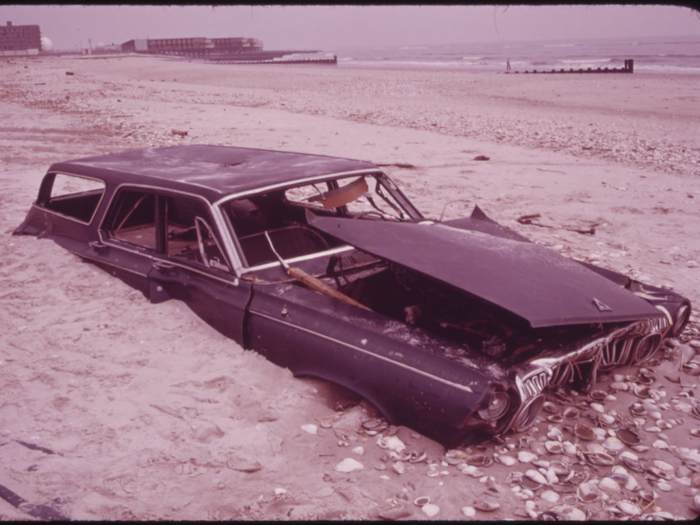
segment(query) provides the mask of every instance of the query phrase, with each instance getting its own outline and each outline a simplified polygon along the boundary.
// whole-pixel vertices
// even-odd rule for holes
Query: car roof
[[[186,145],[126,151],[56,163],[51,166],[49,171],[64,172],[103,179],[107,184],[117,185],[127,183],[171,189],[201,195],[213,203],[226,196],[249,192],[259,189],[332,174],[360,171],[379,171],[378,167],[370,162],[327,156],[260,149],[207,145]]]

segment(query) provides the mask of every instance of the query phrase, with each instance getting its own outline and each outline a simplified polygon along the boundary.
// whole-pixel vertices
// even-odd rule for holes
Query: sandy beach
[[[50,163],[89,155],[173,144],[218,144],[315,153],[361,159],[382,165],[426,215],[449,218],[469,214],[476,203],[495,220],[560,253],[622,272],[643,282],[670,287],[700,307],[700,98],[697,75],[535,75],[313,66],[222,65],[138,56],[106,58],[56,57],[0,60],[0,385],[0,483],[34,505],[51,505],[69,519],[84,520],[514,519],[536,519],[551,511],[572,519],[612,520],[650,518],[693,519],[700,512],[693,500],[700,495],[700,437],[695,437],[698,375],[683,367],[700,349],[700,320],[695,314],[685,335],[660,351],[645,417],[630,415],[640,367],[627,367],[602,376],[596,388],[609,393],[601,408],[621,426],[639,430],[642,448],[616,447],[613,427],[600,426],[594,442],[579,441],[569,430],[575,421],[554,425],[543,416],[527,433],[451,451],[403,426],[392,429],[407,448],[426,459],[399,467],[391,452],[358,431],[376,410],[351,392],[317,379],[298,378],[220,335],[177,300],[151,305],[140,293],[47,240],[10,234],[23,220]],[[516,473],[551,473],[556,460],[587,476],[599,495],[584,504],[573,491],[521,487]],[[580,451],[604,451],[615,459],[613,465],[584,465],[581,456],[545,452],[545,441],[569,442]],[[560,410],[575,405],[586,422],[598,417],[589,397],[571,394],[551,397]],[[672,467],[665,478],[633,469],[620,460],[625,451],[658,468]],[[0,520],[32,519],[28,514],[0,499]],[[347,457],[361,462],[363,469],[347,473],[335,469]],[[524,214],[540,214],[539,227],[516,222]],[[470,465],[464,459],[479,454],[495,461],[482,466]],[[500,503],[496,511],[479,510],[483,501]],[[593,236],[570,231],[595,227]],[[422,496],[430,497],[429,505],[413,504]]]

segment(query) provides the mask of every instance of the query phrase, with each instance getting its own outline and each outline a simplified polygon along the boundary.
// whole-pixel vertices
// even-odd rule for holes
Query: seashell
[[[551,489],[559,493],[571,493],[576,492],[577,489],[578,488],[568,483],[556,483],[550,485]]]
[[[700,428],[690,429],[691,436],[692,435],[696,437],[700,437]]]
[[[630,389],[629,384],[623,381],[615,381],[609,385],[612,390],[619,391],[626,391]]]
[[[334,470],[338,472],[348,473],[360,470],[362,470],[364,467],[360,462],[352,458],[346,458],[339,463],[335,466]]]
[[[662,419],[660,419],[656,421],[656,426],[662,429],[663,430],[667,430],[673,428],[673,426],[668,422]]]
[[[639,498],[646,504],[648,504],[656,500],[658,498],[657,497],[656,493],[652,490],[640,490],[638,493]]]
[[[617,481],[610,477],[606,477],[601,479],[598,485],[598,489],[604,490],[608,492],[616,492],[620,490],[620,486]]]
[[[544,490],[540,496],[540,498],[550,503],[555,503],[559,501],[560,497],[558,493],[552,490]]]
[[[462,514],[467,517],[474,517],[476,513],[474,508],[469,506],[466,506],[461,509]]]
[[[637,397],[642,398],[649,398],[651,395],[651,390],[649,386],[647,385],[636,385],[634,388],[634,393]]]
[[[587,482],[590,476],[589,472],[585,470],[571,472],[571,477],[567,479],[567,483],[571,484],[575,486]]]
[[[464,474],[477,478],[484,476],[484,472],[480,470],[479,469],[478,467],[471,465],[466,465],[461,469]]]
[[[559,482],[558,477],[554,469],[549,467],[546,471],[545,476],[549,485]]]
[[[428,504],[423,505],[421,508],[422,512],[429,517],[433,517],[437,515],[439,513],[440,509],[438,505],[428,503]]]
[[[625,514],[629,516],[637,516],[641,514],[641,510],[637,506],[632,503],[624,500],[617,503],[617,508]]]
[[[668,480],[672,479],[672,475],[669,474],[669,473],[662,469],[657,467],[649,467],[646,471],[651,474],[657,477],[658,478]]]
[[[427,458],[427,454],[424,452],[420,453],[413,451],[410,455],[408,459],[409,463],[419,463],[425,461]]]
[[[545,448],[549,453],[554,454],[561,454],[563,450],[563,446],[561,442],[559,441],[549,441],[545,442]]]
[[[550,509],[551,512],[554,512],[562,516],[564,521],[580,521],[578,522],[586,521],[587,516],[583,511],[573,506],[567,506],[560,506]]]
[[[405,471],[405,466],[403,462],[401,461],[397,461],[392,465],[392,469],[397,473],[402,475]]]
[[[406,446],[401,440],[401,439],[394,435],[390,435],[392,436],[381,437],[377,439],[377,444],[380,448],[385,449],[389,449],[400,454],[406,450]]]
[[[638,373],[637,381],[645,385],[649,385],[653,383],[656,379],[654,373],[650,370],[646,368],[641,368]]]
[[[606,453],[607,451],[602,445],[602,444],[596,442],[592,442],[587,444],[585,448],[588,453]]]
[[[607,398],[607,394],[605,391],[601,390],[593,390],[589,393],[589,397],[595,401],[598,402],[602,402]]]
[[[534,438],[526,435],[527,436],[521,436],[518,441],[519,444],[521,448],[529,448],[534,440]]]
[[[668,473],[672,477],[675,469],[674,469],[673,465],[661,460],[653,460],[652,462],[654,466],[655,467],[660,469]],[[665,478],[668,479],[672,479],[670,478]]]
[[[532,469],[525,472],[525,477],[533,481],[542,485],[548,484],[547,478],[543,474],[536,470]]]
[[[465,459],[467,458],[469,454],[467,454],[464,450],[454,449],[450,449],[445,453],[445,457],[456,458],[461,459]]]
[[[544,455],[544,454],[546,450],[543,444],[537,441],[534,441],[531,445],[530,449],[532,453],[533,453],[538,456]]]
[[[642,403],[636,402],[638,403],[635,403],[629,407],[630,412],[635,416],[642,416],[647,414],[647,410],[643,403]]]
[[[642,440],[639,434],[629,429],[621,428],[616,431],[616,434],[620,441],[621,441],[627,445],[636,445],[640,444]]]
[[[596,501],[600,496],[600,491],[597,486],[591,483],[586,482],[579,485],[577,492],[577,496],[579,500],[583,503],[590,503]]]
[[[562,441],[563,435],[562,431],[557,427],[551,427],[547,433],[547,437],[551,440],[553,440]]]
[[[430,503],[430,497],[426,496],[421,496],[423,497],[416,498],[413,503],[418,507],[422,507]]]
[[[466,458],[466,462],[470,465],[478,466],[482,467],[486,467],[490,466],[493,462],[493,458],[485,455],[473,455]]]
[[[590,408],[599,413],[604,413],[605,409],[602,404],[595,402],[594,402],[590,404]]]
[[[579,411],[577,408],[573,407],[568,407],[568,408],[564,410],[563,415],[564,418],[570,420],[579,417]]]
[[[602,413],[598,415],[598,419],[601,423],[604,426],[609,428],[610,427],[615,426],[616,422],[616,421],[615,417],[609,414],[606,414]]]
[[[512,457],[513,456],[502,455],[498,455],[500,456],[496,456],[497,461],[501,463],[506,466],[512,466],[518,462],[518,460],[517,459]]]
[[[472,506],[476,509],[485,512],[492,512],[499,509],[502,506],[497,502],[492,502],[484,500],[477,500]]]
[[[693,499],[693,503],[691,507],[695,512],[700,512],[700,495],[695,495]]]
[[[537,459],[537,455],[534,454],[528,451],[519,451],[517,456],[519,461],[522,463],[529,463]]]
[[[566,475],[571,471],[567,465],[564,461],[559,461],[555,460],[551,462],[551,467],[554,471],[557,476],[564,476]]]
[[[532,465],[537,467],[540,468],[545,468],[545,469],[549,468],[549,461],[545,460],[534,460],[536,461],[532,461]]]
[[[564,420],[562,416],[558,414],[554,414],[547,417],[547,420],[554,423],[560,423]]]
[[[669,446],[667,442],[663,440],[660,439],[653,442],[652,447],[663,450],[669,449]]]
[[[520,486],[524,489],[531,492],[535,491],[541,488],[542,484],[528,477],[524,476],[519,480]]]
[[[545,401],[542,406],[543,411],[551,414],[556,413],[558,412],[558,408],[556,404],[550,401]]]
[[[608,437],[603,443],[603,447],[610,452],[615,453],[619,452],[625,448],[625,444],[621,440],[616,437]]]
[[[383,430],[388,427],[388,422],[381,418],[376,418],[368,420],[362,422],[362,425],[365,430],[373,430],[378,432]]]
[[[656,484],[657,489],[667,492],[668,492],[672,490],[672,486],[668,483],[665,481],[661,481]]]
[[[594,465],[609,466],[614,464],[614,458],[608,454],[604,453],[597,452],[595,453],[591,453],[587,454],[587,460],[590,464]]]
[[[563,453],[568,456],[571,457],[577,457],[578,450],[576,446],[577,445],[575,445],[569,441],[566,441],[562,443],[563,449]]]
[[[629,447],[636,452],[643,453],[648,451],[649,449],[650,451],[650,447],[643,445],[636,445]]]
[[[586,440],[593,440],[595,437],[595,433],[592,428],[582,424],[577,424],[574,429],[574,433],[579,439]]]
[[[690,460],[686,460],[684,464],[690,470],[694,472],[700,472],[700,464],[694,461]]]

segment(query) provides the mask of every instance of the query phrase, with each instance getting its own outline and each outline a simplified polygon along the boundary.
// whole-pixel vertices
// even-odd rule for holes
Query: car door
[[[154,303],[172,298],[182,300],[199,316],[214,328],[243,345],[243,322],[251,291],[249,282],[236,278],[223,248],[221,233],[216,228],[207,203],[202,199],[187,195],[171,193],[160,193],[157,200],[156,243],[157,247],[148,273],[150,298]]]
[[[157,201],[155,192],[150,189],[124,187],[117,190],[99,230],[100,241],[92,241],[83,255],[99,266],[149,297],[149,276],[156,251],[156,213]]]

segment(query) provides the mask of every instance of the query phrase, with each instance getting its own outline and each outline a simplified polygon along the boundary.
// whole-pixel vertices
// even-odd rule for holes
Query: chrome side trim
[[[287,182],[279,183],[225,196],[214,203],[215,206],[220,206],[229,201],[234,200],[248,196],[284,188],[290,188],[314,182],[321,182],[328,180],[347,177],[364,174],[379,174],[384,172],[377,168],[371,169],[372,168],[357,170],[319,175]]]

